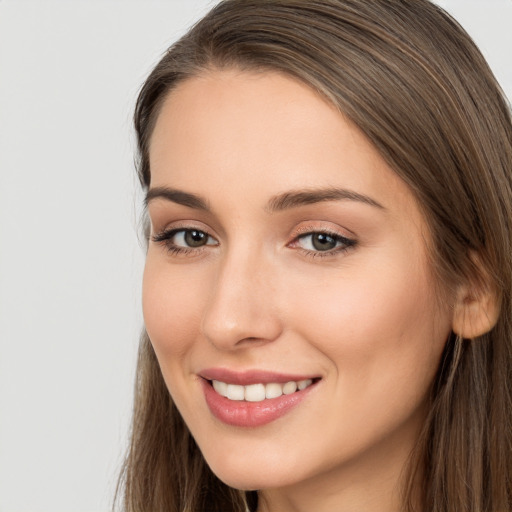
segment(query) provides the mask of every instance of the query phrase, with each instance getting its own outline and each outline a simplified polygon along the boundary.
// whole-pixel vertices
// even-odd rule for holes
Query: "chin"
[[[232,453],[213,456],[206,454],[205,459],[213,473],[224,483],[233,488],[246,491],[285,487],[293,484],[308,476],[301,473],[298,463],[289,464],[275,449],[273,456],[263,458],[261,452],[258,456],[240,452],[236,454]]]
[[[265,468],[259,471],[255,471],[254,468],[245,468],[242,470],[233,471],[224,469],[220,471],[216,471],[215,468],[211,468],[215,475],[224,483],[232,488],[244,491],[251,491],[274,488],[284,487],[292,484],[295,482],[289,480],[289,475],[285,482],[278,477],[280,476],[270,477],[269,474],[265,470]]]

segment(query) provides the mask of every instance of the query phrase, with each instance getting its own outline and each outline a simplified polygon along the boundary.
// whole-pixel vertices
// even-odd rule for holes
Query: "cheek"
[[[143,311],[145,326],[159,360],[172,362],[177,358],[182,358],[187,353],[196,334],[200,320],[201,301],[200,284],[199,280],[189,275],[185,277],[184,273],[170,269],[165,263],[160,264],[148,254],[143,279]]]
[[[293,306],[296,324],[301,326],[302,338],[307,339],[327,359],[333,379],[327,380],[332,392],[332,403],[342,404],[337,413],[323,419],[325,427],[336,438],[351,439],[351,449],[357,450],[373,440],[382,438],[399,428],[404,436],[406,432],[401,426],[419,424],[423,419],[425,401],[436,372],[444,345],[450,330],[449,314],[440,315],[428,277],[415,272],[407,273],[402,272],[368,272],[365,280],[359,275],[351,279],[347,274],[335,284],[315,289],[307,301],[296,293]]]
[[[302,329],[303,337],[307,339],[330,360],[339,376],[347,385],[339,387],[347,392],[360,393],[373,387],[372,393],[379,393],[379,387],[391,392],[411,382],[417,383],[417,393],[432,381],[443,348],[450,331],[450,313],[437,307],[432,282],[424,265],[413,266],[402,260],[403,265],[366,267],[362,273],[345,271],[344,276],[323,281],[323,286],[315,286],[311,283],[311,293],[307,296],[295,293],[291,309]]]

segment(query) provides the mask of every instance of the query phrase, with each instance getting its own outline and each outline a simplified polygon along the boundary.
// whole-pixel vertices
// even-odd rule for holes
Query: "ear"
[[[469,339],[480,336],[490,331],[495,325],[498,319],[500,307],[498,296],[493,285],[490,277],[483,267],[480,260],[477,256],[472,255],[472,259],[478,269],[479,277],[468,283],[461,285],[457,291],[452,326],[453,332],[463,338]]]

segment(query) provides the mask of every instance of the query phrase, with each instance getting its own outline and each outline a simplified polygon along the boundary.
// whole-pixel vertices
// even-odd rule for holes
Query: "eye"
[[[178,253],[183,252],[189,252],[207,246],[213,246],[218,245],[218,242],[210,235],[206,232],[198,229],[190,228],[181,228],[177,229],[169,229],[153,236],[152,240],[157,243],[163,243],[170,252]]]
[[[174,245],[181,247],[197,248],[206,245],[213,245],[211,241],[213,240],[208,234],[203,231],[192,229],[183,230],[175,231],[173,236],[169,240],[173,242]]]
[[[337,234],[325,232],[311,232],[297,237],[295,244],[303,250],[313,253],[335,253],[339,251],[345,250],[355,245],[356,241]]]

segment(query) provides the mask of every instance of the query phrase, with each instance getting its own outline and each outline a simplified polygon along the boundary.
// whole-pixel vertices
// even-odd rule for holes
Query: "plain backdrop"
[[[127,440],[138,335],[141,326],[140,285],[143,256],[137,237],[141,198],[133,170],[132,110],[138,87],[164,50],[216,1],[203,0],[131,1],[87,0],[50,1],[0,0],[0,512],[107,512],[111,506],[116,479]],[[463,24],[484,52],[508,96],[512,98],[512,0],[438,0]]]

